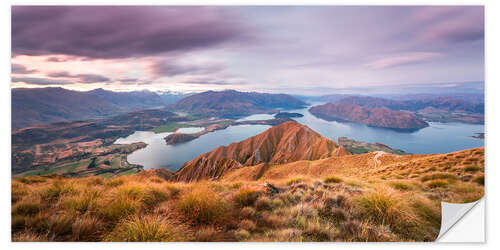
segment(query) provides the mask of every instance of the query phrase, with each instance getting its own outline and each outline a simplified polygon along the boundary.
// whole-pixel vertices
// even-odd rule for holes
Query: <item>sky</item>
[[[484,8],[480,6],[400,6],[390,7],[336,6],[226,7],[218,6],[203,7],[133,6],[13,6],[12,11],[12,64],[11,87],[43,87],[56,86],[78,90],[101,88],[118,91],[142,90],[186,92],[231,89],[246,91],[279,92],[295,94],[331,94],[350,89],[404,88],[408,85],[443,86],[453,87],[456,83],[484,81]]]

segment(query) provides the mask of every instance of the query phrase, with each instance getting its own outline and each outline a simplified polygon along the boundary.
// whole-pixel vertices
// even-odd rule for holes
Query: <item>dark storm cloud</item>
[[[95,74],[69,74],[71,73],[64,71],[60,71],[62,72],[52,72],[47,75],[47,76],[55,78],[74,78],[77,82],[82,83],[91,83],[106,82],[110,81],[110,79],[104,76],[99,75]]]
[[[238,22],[230,20],[230,16],[220,8],[208,7],[167,7],[151,6],[147,7],[127,6],[116,7],[96,6],[13,6],[12,11],[12,47],[13,55],[41,55],[60,54],[93,58],[121,58],[157,55],[158,53],[184,51],[216,45],[240,36],[242,29]]]
[[[61,85],[72,84],[72,82],[61,80],[50,79],[46,78],[28,77],[12,77],[11,80],[11,82],[16,83],[21,83],[21,82],[30,84],[39,85]]]
[[[12,64],[12,73],[15,74],[30,74],[38,72],[38,70],[32,69],[31,70],[27,68],[23,65],[19,64]]]

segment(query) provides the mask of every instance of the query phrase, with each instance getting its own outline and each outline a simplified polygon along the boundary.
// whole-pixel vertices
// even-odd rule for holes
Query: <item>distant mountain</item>
[[[224,91],[209,91],[192,95],[172,104],[168,105],[168,109],[178,111],[182,111],[197,115],[208,116],[215,116],[227,118],[235,118],[260,113],[272,113],[277,112],[277,109],[294,109],[306,107],[306,103],[286,94],[272,94],[252,92],[240,92],[232,90]]]
[[[410,99],[397,100],[365,96],[353,96],[341,99],[335,102],[336,103],[346,105],[356,105],[368,108],[380,108],[384,107],[393,110],[401,110],[413,112],[417,117],[434,122],[462,122],[476,124],[484,124],[484,102],[480,102],[480,96],[472,97],[474,95],[465,95],[461,97],[438,96],[426,95],[417,95]],[[467,97],[474,102],[465,101],[466,97]],[[404,97],[409,98],[410,96]]]
[[[458,98],[442,96],[432,97],[425,97],[403,100],[395,100],[366,96],[352,96],[340,99],[336,101],[336,103],[348,105],[357,105],[370,108],[377,108],[384,107],[395,110],[406,110],[415,111],[429,107],[449,111],[464,111],[474,113],[484,113],[484,104],[472,103]]]
[[[65,89],[48,87],[49,88],[16,88],[12,89],[12,129],[14,130],[33,125],[64,121],[81,120],[105,117],[127,112],[163,106],[164,103],[159,96],[152,92],[146,91],[122,92],[116,92],[99,89],[84,92]]]
[[[327,104],[315,106],[309,109],[309,112],[318,117],[327,120],[354,122],[364,124],[369,126],[387,128],[405,131],[410,131],[419,129],[429,126],[425,121],[421,120],[414,115],[408,112],[398,111],[392,110],[385,107],[379,108],[369,108],[356,105],[350,105],[338,103],[327,103]]]
[[[193,94],[195,93],[182,93],[170,91],[165,91],[163,92],[156,92],[156,93],[162,100],[165,104],[169,104],[174,103],[180,100]]]
[[[85,92],[92,96],[101,98],[112,104],[116,105],[122,108],[129,110],[139,110],[151,108],[156,107],[161,107],[165,105],[165,104],[161,97],[157,94],[153,92],[145,90],[140,91],[124,92],[118,92],[110,91],[100,88]]]
[[[176,173],[176,179],[182,181],[194,181],[202,179],[218,178],[231,169],[240,168],[244,166],[254,166],[262,163],[269,164],[280,164],[302,160],[316,160],[336,156],[350,154],[335,142],[320,135],[306,126],[290,121],[270,128],[260,134],[237,143],[219,147],[210,152],[203,154],[188,162]]]

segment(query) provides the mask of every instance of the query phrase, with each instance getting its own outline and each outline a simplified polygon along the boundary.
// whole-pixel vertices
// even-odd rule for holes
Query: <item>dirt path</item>
[[[378,164],[379,166],[381,163],[381,162],[378,158],[383,155],[388,153],[384,152],[385,151],[376,151],[376,153],[373,159],[374,161],[374,168],[376,168]]]

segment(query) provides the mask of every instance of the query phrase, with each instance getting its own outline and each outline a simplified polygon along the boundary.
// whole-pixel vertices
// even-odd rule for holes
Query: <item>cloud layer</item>
[[[37,85],[64,85],[69,88],[86,89],[101,87],[119,90],[131,90],[145,88],[156,90],[196,91],[229,88],[244,90],[272,91],[280,89],[297,93],[312,89],[335,89],[418,83],[484,81],[484,8],[480,6],[439,6],[417,7],[413,6],[377,7],[352,6],[290,7],[180,7],[148,6],[144,7],[72,6],[59,7],[49,6],[14,6],[12,10],[12,81],[14,87]]]

